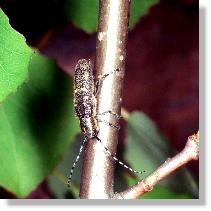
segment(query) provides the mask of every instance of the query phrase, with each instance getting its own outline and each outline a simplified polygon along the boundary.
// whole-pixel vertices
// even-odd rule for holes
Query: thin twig
[[[99,115],[106,111],[110,110],[116,114],[120,114],[121,106],[121,101],[124,73],[125,69],[126,49],[127,36],[128,30],[129,10],[130,0],[100,0],[100,10],[96,48],[95,71],[95,78],[101,80],[100,87],[97,97],[97,111]],[[80,198],[90,198],[94,199],[98,198],[110,198],[113,194],[113,185],[114,161],[103,151],[100,143],[95,140],[89,140],[87,143],[84,155],[83,167],[81,179],[80,194]],[[99,123],[99,132],[98,136],[113,155],[115,154],[118,140],[118,131],[111,127],[110,127],[103,123]],[[101,119],[113,124],[117,123],[113,115],[106,114],[106,115],[101,116]]]
[[[189,137],[188,138],[185,148],[179,153],[174,157],[172,158],[167,159],[164,164],[159,167],[158,169],[135,185],[124,191],[120,193],[116,193],[113,197],[113,198],[118,199],[133,199],[137,198],[143,194],[150,191],[157,183],[166,177],[180,167],[184,165],[193,160],[198,160],[199,158],[199,131],[198,133],[193,135]]]

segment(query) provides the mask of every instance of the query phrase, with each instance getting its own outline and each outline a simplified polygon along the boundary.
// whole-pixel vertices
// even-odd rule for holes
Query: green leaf
[[[154,171],[163,163],[170,157],[174,156],[177,152],[172,148],[167,140],[161,133],[153,121],[142,112],[133,112],[129,117],[128,121],[127,130],[127,147],[126,158],[130,163],[133,168],[140,171],[144,170],[147,172],[139,175],[139,179],[143,178],[148,175]],[[184,191],[189,193],[193,195],[194,197],[198,197],[198,186],[195,180],[187,169],[184,167],[176,171],[171,175],[166,178],[160,184],[166,187],[174,189],[180,192]]]
[[[28,73],[28,65],[33,51],[28,47],[23,36],[17,32],[10,26],[9,21],[7,17],[0,8],[0,102],[2,102],[7,96],[16,91],[17,87],[20,86],[27,77]]]
[[[78,122],[74,117],[72,97],[72,84],[70,78],[64,73],[58,69],[55,63],[43,56],[35,54],[31,60],[29,68],[30,73],[28,82],[23,84],[14,95],[8,97],[0,106],[0,162],[1,166],[0,171],[0,185],[9,191],[13,192],[19,197],[26,197],[46,176],[50,174],[53,170],[61,161],[68,147],[70,142],[79,130]]]
[[[186,193],[182,193],[174,191],[173,190],[166,187],[161,186],[157,185],[159,186],[155,186],[150,192],[146,193],[139,198],[142,199],[193,199],[193,196],[189,195],[191,194]]]
[[[66,0],[66,3],[64,9],[65,9],[65,13],[68,19],[72,21],[77,27],[81,28],[88,33],[92,33],[96,31],[97,27],[98,16],[99,4],[99,0],[90,0],[92,1],[83,0],[77,1],[79,0]]]
[[[62,163],[60,163],[60,164],[54,172],[53,174],[48,177],[48,185],[51,191],[56,197],[61,199],[68,198],[78,198],[79,194],[80,180],[81,176],[82,162],[83,152],[74,170],[74,172],[72,177],[71,186],[69,190],[67,187],[67,179],[69,175],[71,167],[77,156],[81,145],[84,138],[84,136],[78,135],[75,139],[74,141],[69,148],[69,149],[65,155],[65,156]]]
[[[190,194],[178,192],[172,190],[172,189],[158,185],[151,190],[151,191],[146,193],[139,197],[139,199],[191,199],[193,198]],[[127,175],[126,179],[130,187],[136,183],[135,179],[128,176]]]
[[[99,9],[99,0],[90,0],[92,1],[83,0],[77,1],[79,0],[66,0],[65,6],[64,7],[65,13],[68,19],[72,21],[76,26],[82,29],[88,33],[91,33],[96,32],[97,28]],[[159,2],[159,0],[132,0],[131,2],[130,15],[130,26],[133,27],[138,21],[141,16],[145,15],[150,7],[155,4]]]
[[[138,22],[139,18],[147,14],[148,11],[150,7],[158,3],[160,1],[158,0],[132,0],[131,3],[130,13],[130,17],[129,24],[131,28],[134,27],[137,22]]]
[[[128,121],[127,130],[127,144],[128,144],[126,156],[127,158],[134,167],[137,166],[148,173],[154,171],[158,165],[162,164],[166,160],[170,154],[170,148],[169,144],[165,138],[159,131],[156,126],[144,113],[138,112],[133,112],[130,116]]]

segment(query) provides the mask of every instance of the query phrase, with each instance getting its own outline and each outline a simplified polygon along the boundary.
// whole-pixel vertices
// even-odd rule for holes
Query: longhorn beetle
[[[91,63],[90,60],[82,59],[78,61],[78,62],[75,68],[74,81],[74,102],[75,112],[79,119],[81,129],[85,137],[75,161],[71,169],[67,183],[69,187],[74,169],[79,159],[84,147],[85,143],[90,139],[94,138],[102,144],[104,151],[108,154],[116,161],[121,165],[128,169],[132,172],[141,174],[142,173],[134,170],[126,165],[113,155],[109,150],[102,142],[100,138],[98,138],[98,133],[99,131],[98,126],[98,122],[103,122],[107,125],[119,130],[119,125],[118,123],[114,125],[108,122],[99,119],[99,116],[107,114],[114,115],[118,121],[120,119],[120,115],[113,112],[109,110],[104,112],[100,114],[97,114],[97,105],[96,96],[99,91],[99,86],[102,81],[108,76],[121,70],[117,69],[109,73],[102,76],[99,80],[95,81],[91,67]]]

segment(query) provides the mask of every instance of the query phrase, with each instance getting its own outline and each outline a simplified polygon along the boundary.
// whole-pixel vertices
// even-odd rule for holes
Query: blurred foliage
[[[153,188],[151,191],[146,193],[139,197],[139,199],[192,199],[193,197],[192,195],[185,193],[178,192],[170,188],[162,186],[158,184],[154,187]],[[126,180],[128,181],[128,185],[131,186],[138,182],[133,178],[128,176],[127,176]]]
[[[141,17],[147,14],[147,13],[151,6],[152,6],[158,3],[161,0],[131,0],[130,11],[130,16],[129,25],[132,29],[133,28],[140,18]]]
[[[177,153],[172,147],[167,140],[161,133],[154,122],[145,114],[141,112],[133,112],[128,117],[128,121],[126,133],[126,141],[127,145],[126,158],[134,169],[141,171],[145,170],[144,174],[138,176],[141,178],[145,177],[152,172],[170,157],[172,157]],[[179,193],[189,193],[193,198],[198,198],[198,187],[197,183],[187,168],[183,167],[175,172],[171,175],[166,178],[159,184],[168,189],[173,190]],[[168,194],[164,197],[164,194],[162,194],[163,198],[168,198]]]
[[[66,0],[66,3],[64,7],[66,16],[78,27],[89,33],[91,33],[96,32],[97,28],[99,9],[99,0],[94,0],[90,1],[84,0],[77,1],[79,0]],[[159,2],[159,0],[131,0],[130,19],[130,27],[134,27],[134,26],[138,21],[141,16],[145,15],[150,7],[155,4]]]
[[[23,36],[16,31],[10,26],[9,21],[7,17],[0,8],[0,103],[10,94],[16,91],[18,86],[22,84],[27,77],[28,71],[28,64],[31,56],[33,52],[27,45]]]
[[[14,95],[8,97],[0,106],[0,161],[1,165],[0,176],[0,185],[20,197],[25,197],[49,174],[50,174],[55,167],[62,160],[63,156],[75,134],[79,131],[78,125],[78,121],[74,118],[72,96],[72,84],[68,76],[57,68],[54,62],[36,53],[31,60],[29,67],[29,80],[23,84]]]
[[[67,186],[67,179],[69,175],[73,162],[74,162],[79,150],[80,146],[82,143],[83,139],[83,135],[77,135],[74,140],[71,144],[69,148],[69,149],[65,155],[63,162],[57,167],[53,173],[53,174],[48,177],[48,181],[49,187],[51,191],[56,197],[61,199],[64,198],[78,198],[79,194],[80,181],[82,165],[83,156],[83,152],[74,170],[74,172],[72,178],[70,190]]]

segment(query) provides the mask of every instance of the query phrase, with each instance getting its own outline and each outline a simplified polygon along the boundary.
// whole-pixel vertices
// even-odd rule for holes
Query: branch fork
[[[108,75],[110,72],[119,69],[118,73],[109,75],[102,83],[99,94],[97,95],[98,113],[101,113],[109,110],[120,115],[123,84],[125,69],[126,50],[129,18],[130,0],[100,0],[100,10],[96,48],[95,71],[95,78],[100,78],[100,76]],[[96,140],[89,140],[87,143],[85,152],[81,179],[80,198],[90,199],[112,199],[134,199],[149,191],[160,181],[180,167],[193,160],[199,160],[199,132],[189,137],[188,137],[186,146],[181,152],[174,157],[166,160],[160,167],[147,177],[128,189],[120,193],[113,193],[114,162],[106,154],[102,152],[101,144]],[[115,154],[118,140],[118,131],[102,123],[99,123],[99,138],[112,154]],[[109,122],[113,119],[108,114],[105,121]]]
[[[150,191],[151,190],[152,190],[155,185],[177,169],[191,161],[200,159],[199,158],[199,132],[189,137],[188,136],[187,142],[183,150],[175,156],[173,158],[169,158],[156,170],[151,174],[144,179],[140,181],[135,185],[124,191],[123,192],[114,194],[113,198],[116,199],[135,199],[139,197],[145,193]]]

